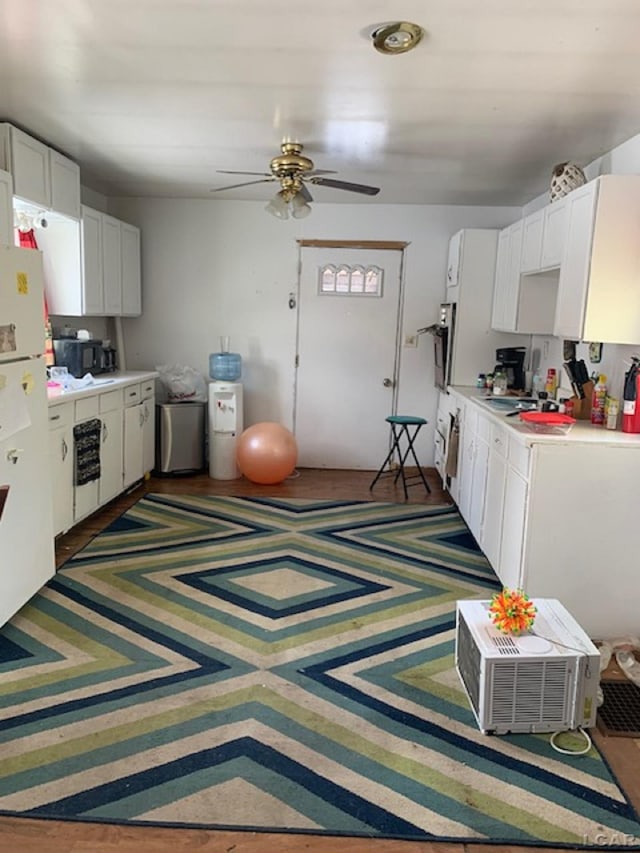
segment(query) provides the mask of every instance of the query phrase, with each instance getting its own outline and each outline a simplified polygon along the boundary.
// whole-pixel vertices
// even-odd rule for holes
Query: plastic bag
[[[165,386],[167,397],[167,402],[208,402],[207,384],[202,374],[192,367],[179,365],[160,365],[155,367],[159,375],[160,382]]]

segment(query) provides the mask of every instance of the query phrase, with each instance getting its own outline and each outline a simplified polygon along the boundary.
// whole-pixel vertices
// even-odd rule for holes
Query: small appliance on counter
[[[89,340],[74,338],[53,338],[55,365],[65,367],[71,375],[77,378],[81,378],[87,373],[97,374],[105,372],[103,353],[104,349],[102,340],[95,339]]]
[[[506,383],[507,389],[511,390],[524,391],[526,383],[524,364],[525,357],[527,352],[525,347],[505,347],[496,350],[496,359],[497,363],[494,369],[494,378],[497,373],[505,374],[506,378]]]

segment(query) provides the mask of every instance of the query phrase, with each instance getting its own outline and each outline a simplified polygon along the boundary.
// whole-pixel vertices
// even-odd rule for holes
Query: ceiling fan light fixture
[[[311,207],[300,194],[297,194],[291,199],[290,204],[291,214],[294,218],[299,219],[307,217],[311,212]]]
[[[288,200],[283,196],[283,191],[279,191],[268,203],[265,207],[265,210],[275,217],[284,220],[289,219],[289,207]]]
[[[390,55],[408,52],[417,46],[424,34],[424,30],[417,24],[405,21],[399,21],[386,24],[374,30],[371,35],[375,49],[384,54]]]

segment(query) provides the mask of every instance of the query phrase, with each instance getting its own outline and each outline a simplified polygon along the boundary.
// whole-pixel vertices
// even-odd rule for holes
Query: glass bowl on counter
[[[535,432],[547,434],[567,434],[576,422],[576,419],[566,414],[557,412],[527,411],[520,413],[519,418],[525,426]]]

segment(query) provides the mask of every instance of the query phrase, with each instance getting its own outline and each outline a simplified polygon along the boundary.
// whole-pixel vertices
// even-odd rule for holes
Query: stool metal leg
[[[422,425],[418,425],[415,430],[412,437],[407,428],[406,430],[408,442],[408,446],[403,458],[403,467],[404,469],[404,464],[410,452],[412,456],[418,471],[418,475],[421,479],[428,493],[432,493],[430,487],[426,480],[421,466],[417,458],[414,448],[414,441]]]
[[[394,454],[397,449],[400,458],[400,449],[398,443],[398,438],[396,435],[394,426],[392,423],[392,434],[393,438],[392,445],[387,456],[382,464],[369,488],[371,491],[382,474],[383,474],[386,467],[392,460]]]

